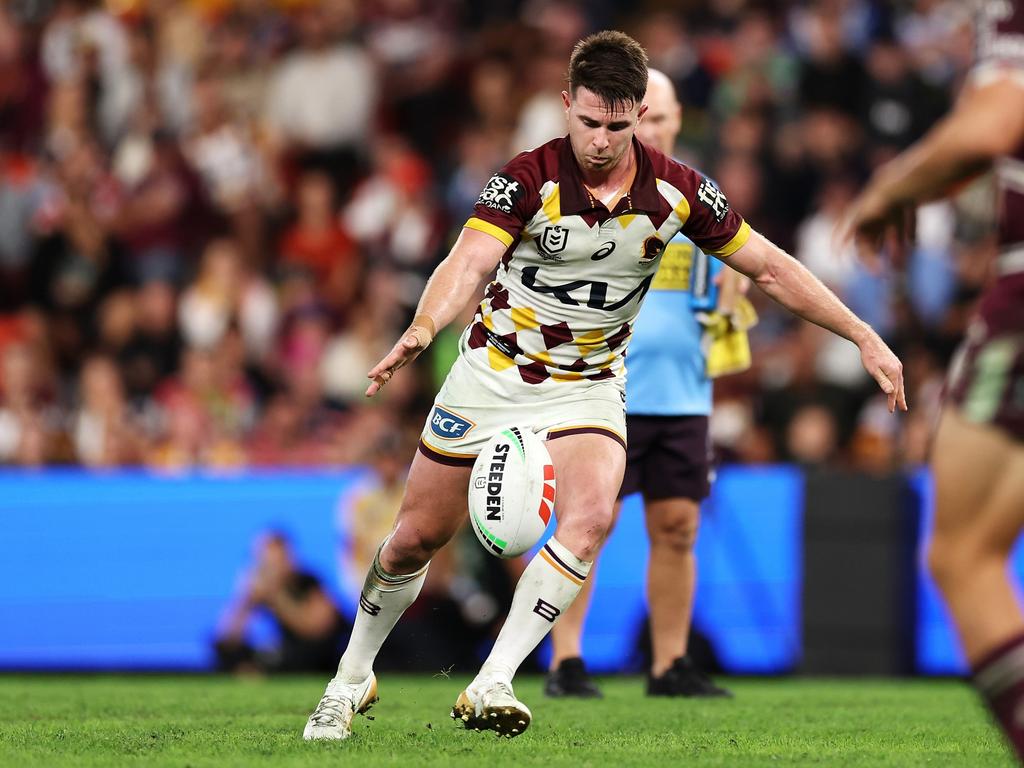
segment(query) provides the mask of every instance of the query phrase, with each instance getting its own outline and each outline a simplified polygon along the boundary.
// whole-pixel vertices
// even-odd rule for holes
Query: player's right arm
[[[538,172],[531,153],[522,153],[489,179],[459,237],[446,259],[435,269],[422,295],[412,324],[388,354],[367,374],[372,381],[366,392],[367,398],[376,394],[398,369],[410,362],[426,348],[439,330],[451,322],[474,296],[481,282],[493,272],[501,259],[513,245],[538,204]]]
[[[878,170],[860,196],[854,201],[837,229],[839,243],[855,239],[862,255],[870,258],[890,232],[905,237],[911,233],[916,205],[946,196],[960,184],[990,167],[997,158],[1015,153],[1024,141],[1024,47],[1020,44],[1024,31],[1024,3],[1012,2],[978,4],[975,15],[976,61],[968,82],[953,111],[935,126],[923,139]]]
[[[438,331],[448,325],[475,295],[479,286],[494,270],[507,249],[505,243],[490,234],[466,227],[462,232],[449,254],[432,273],[419,302],[412,324],[390,351],[368,374],[372,381],[366,391],[367,398],[376,394],[398,369],[415,359],[430,343]]]

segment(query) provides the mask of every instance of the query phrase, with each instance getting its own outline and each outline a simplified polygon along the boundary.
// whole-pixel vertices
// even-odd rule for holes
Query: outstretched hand
[[[429,331],[421,326],[414,325],[407,330],[386,356],[371,369],[367,375],[372,380],[365,393],[365,397],[372,397],[389,381],[398,370],[415,359],[429,344],[431,340],[431,335]]]
[[[887,396],[889,413],[894,413],[897,407],[903,411],[908,411],[902,362],[876,334],[872,333],[867,340],[860,344],[861,360],[865,369],[876,381],[881,389]]]
[[[833,240],[837,252],[842,252],[852,240],[860,260],[873,272],[880,272],[882,264],[880,254],[883,248],[887,249],[894,261],[902,262],[907,250],[914,240],[916,224],[916,206],[893,203],[869,186],[849,206],[836,227]]]

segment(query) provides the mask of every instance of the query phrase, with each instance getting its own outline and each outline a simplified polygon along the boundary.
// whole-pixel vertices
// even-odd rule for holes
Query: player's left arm
[[[944,118],[923,138],[909,149],[878,169],[865,189],[850,207],[837,229],[837,242],[844,243],[854,238],[866,249],[878,248],[889,229],[905,234],[910,216],[917,205],[946,196],[959,184],[988,169],[996,158],[1013,152],[1024,139],[1024,75],[1018,73],[1000,75],[969,87],[964,91],[952,112]]]
[[[870,326],[859,318],[828,288],[798,261],[758,233],[752,230],[746,242],[725,259],[727,264],[748,277],[768,296],[799,316],[855,343],[860,350],[863,366],[887,395],[890,413],[896,409],[907,410],[902,364],[885,343]]]
[[[667,168],[686,195],[687,216],[681,230],[699,247],[753,280],[762,291],[797,315],[854,342],[860,348],[862,364],[887,395],[890,412],[907,408],[901,363],[878,335],[852,312],[822,283],[801,264],[751,228],[730,205],[726,197],[711,180],[680,164]]]

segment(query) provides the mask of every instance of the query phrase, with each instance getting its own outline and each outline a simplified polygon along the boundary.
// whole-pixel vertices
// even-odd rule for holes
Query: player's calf
[[[516,587],[510,612],[489,656],[483,665],[477,680],[499,680],[510,682],[523,661],[550,631],[560,616],[573,603],[590,571],[593,562],[580,560],[556,537],[551,538],[534,557],[522,574]]]

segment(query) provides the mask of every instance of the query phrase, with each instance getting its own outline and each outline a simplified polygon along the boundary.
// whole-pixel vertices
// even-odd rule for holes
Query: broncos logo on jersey
[[[657,235],[653,235],[644,240],[640,262],[642,264],[647,263],[658,257],[665,250],[665,243]]]

